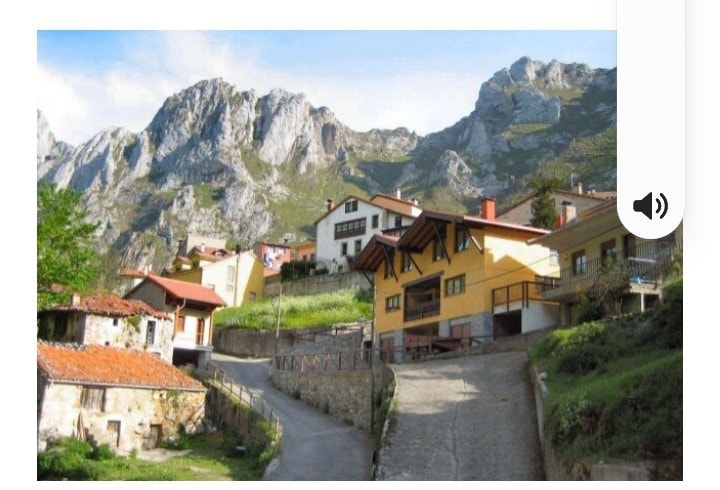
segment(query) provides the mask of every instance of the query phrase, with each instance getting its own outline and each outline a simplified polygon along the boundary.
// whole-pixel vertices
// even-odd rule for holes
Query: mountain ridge
[[[369,195],[401,187],[406,196],[419,197],[422,206],[456,211],[471,210],[479,196],[502,197],[518,193],[542,164],[565,169],[582,169],[584,154],[573,151],[574,161],[557,161],[577,142],[608,134],[608,149],[615,131],[616,69],[593,69],[581,63],[563,64],[554,60],[547,64],[524,57],[497,72],[480,87],[476,104],[469,115],[443,130],[422,137],[404,127],[356,132],[342,123],[328,107],[314,108],[304,95],[277,88],[260,97],[253,89],[242,91],[221,79],[203,80],[167,98],[146,128],[137,134],[121,128],[108,128],[75,148],[56,140],[38,109],[38,180],[49,180],[61,187],[72,187],[82,192],[93,219],[101,223],[98,236],[108,249],[122,254],[123,265],[165,267],[186,232],[228,237],[232,242],[248,245],[257,239],[279,237],[289,230],[308,237],[313,231],[309,226],[322,211],[325,198],[340,199],[348,194]],[[611,169],[587,184],[600,188],[615,186]]]

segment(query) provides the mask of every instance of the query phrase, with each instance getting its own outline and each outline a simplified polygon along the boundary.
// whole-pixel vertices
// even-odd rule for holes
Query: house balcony
[[[404,321],[408,322],[425,318],[439,315],[441,306],[440,295],[440,277],[435,277],[410,285],[406,286],[404,293]]]
[[[404,313],[404,321],[411,321],[434,316],[440,315],[440,300],[438,299],[421,303],[405,308]]]
[[[635,293],[656,289],[658,283],[667,273],[672,260],[681,253],[681,248],[676,246],[667,247],[655,242],[647,242],[625,253],[626,258],[618,258],[611,262],[606,259],[600,258],[589,260],[580,266],[561,269],[559,281],[543,291],[542,296],[543,300],[558,301],[565,301],[576,297],[592,288],[600,276],[614,276],[614,280],[627,282],[630,293]]]
[[[537,281],[524,281],[493,289],[492,296],[493,313],[496,314],[514,311],[529,307],[531,302],[536,301],[545,301],[544,293],[558,287],[560,282],[560,278],[548,277],[544,277]]]

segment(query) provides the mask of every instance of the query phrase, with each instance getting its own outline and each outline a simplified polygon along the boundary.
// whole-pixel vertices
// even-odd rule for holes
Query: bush
[[[559,355],[567,350],[591,343],[604,343],[606,336],[606,325],[600,322],[590,322],[574,327],[557,329],[551,332],[535,343],[531,349],[531,353],[534,359],[540,359],[554,357]]]
[[[561,372],[571,374],[583,374],[594,370],[603,363],[610,357],[607,351],[603,346],[595,344],[584,344],[575,347],[562,353],[559,358],[558,369]]]
[[[37,476],[38,480],[43,480],[63,478],[67,478],[73,480],[86,480],[93,479],[97,472],[92,468],[88,461],[93,453],[93,448],[89,443],[72,438],[66,438],[59,441],[52,447],[45,451],[37,454]]]

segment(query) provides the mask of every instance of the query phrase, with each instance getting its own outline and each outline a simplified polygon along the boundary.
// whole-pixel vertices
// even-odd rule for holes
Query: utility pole
[[[370,281],[373,287],[373,299],[371,325],[371,336],[369,358],[369,363],[371,379],[370,383],[371,387],[370,398],[370,432],[373,432],[375,424],[375,386],[374,365],[373,361],[374,355],[374,334],[375,308],[377,292],[376,291],[376,287],[374,281]]]
[[[274,351],[274,356],[277,356],[279,336],[281,310],[282,285],[282,282],[280,282],[280,290],[279,294],[277,298],[277,314],[276,333]]]

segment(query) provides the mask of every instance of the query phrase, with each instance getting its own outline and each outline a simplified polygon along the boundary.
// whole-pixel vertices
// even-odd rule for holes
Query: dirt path
[[[391,480],[537,480],[543,478],[536,422],[527,371],[527,354],[523,352],[510,352],[394,366],[397,383],[397,412],[389,434],[388,443],[381,451],[378,479]]]

